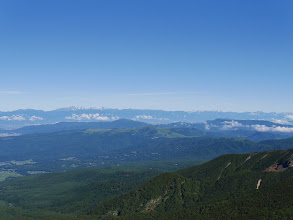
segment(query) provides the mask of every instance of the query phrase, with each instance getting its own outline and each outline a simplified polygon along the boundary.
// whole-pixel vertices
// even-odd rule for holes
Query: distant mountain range
[[[224,119],[220,119],[210,120],[203,122],[192,123],[186,122],[176,122],[168,124],[150,124],[134,120],[126,119],[119,119],[114,121],[84,122],[60,122],[52,124],[33,125],[25,126],[20,128],[7,130],[0,130],[0,137],[15,136],[28,134],[47,133],[75,130],[98,129],[115,129],[148,127],[167,128],[176,129],[176,133],[180,130],[185,136],[198,136],[221,137],[246,138],[255,141],[260,141],[274,139],[288,138],[293,137],[293,126],[289,122],[285,123],[278,122],[280,123],[262,120],[246,120]]]
[[[25,126],[39,124],[51,124],[59,122],[86,122],[109,121],[113,121],[119,119],[129,119],[154,124],[166,124],[180,121],[181,122],[201,122],[209,120],[214,120],[220,118],[226,118],[240,120],[261,120],[276,121],[279,123],[286,123],[293,120],[293,113],[282,113],[248,112],[232,112],[210,111],[174,111],[152,110],[126,109],[93,108],[84,108],[70,107],[50,111],[46,111],[29,109],[4,112],[0,112],[0,129],[13,129]]]
[[[284,141],[289,139],[276,140],[272,146],[270,140],[266,144],[254,142],[244,138],[248,135],[253,135],[254,139],[263,140],[267,140],[273,137],[281,137],[276,134],[272,134],[267,132],[243,131],[230,131],[212,132],[193,127],[194,124],[181,123],[169,125],[171,127],[159,126],[148,126],[144,123],[130,120],[119,120],[114,122],[90,123],[79,123],[73,124],[61,123],[47,126],[43,125],[20,128],[25,132],[29,132],[26,135],[5,137],[0,138],[0,161],[5,161],[14,160],[25,161],[31,159],[38,162],[45,161],[61,160],[65,158],[72,157],[79,159],[93,159],[98,164],[112,164],[124,162],[174,160],[208,160],[227,153],[245,153],[257,151],[262,151],[270,149],[285,149],[290,147],[292,141]],[[40,133],[35,131],[39,129]],[[83,129],[87,127],[91,129]]]
[[[0,130],[0,134],[3,133],[8,134],[5,136],[9,136],[9,134],[22,135],[26,134],[45,133],[51,133],[70,130],[76,130],[97,129],[107,129],[128,128],[134,128],[150,126],[151,125],[143,122],[142,122],[125,119],[119,119],[119,120],[107,122],[61,122],[52,124],[32,125],[19,128],[11,130]]]
[[[222,154],[233,153],[245,153],[275,149],[282,149],[293,148],[293,132],[276,132],[271,129],[292,129],[292,125],[284,125],[261,120],[242,120],[220,119],[197,123],[179,122],[168,124],[153,125],[137,121],[125,119],[120,119],[115,121],[105,122],[63,122],[45,125],[33,125],[11,130],[5,130],[0,133],[0,166],[0,173],[4,171],[3,177],[25,175],[31,175],[31,173],[63,171],[80,168],[93,167],[120,166],[126,167],[131,166],[135,167],[139,166],[152,168],[155,163],[158,169],[170,171],[196,164],[212,159]],[[265,131],[256,131],[259,126]]]

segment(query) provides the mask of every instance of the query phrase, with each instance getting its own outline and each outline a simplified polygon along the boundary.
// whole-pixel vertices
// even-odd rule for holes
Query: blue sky
[[[293,92],[293,3],[289,0],[276,1],[264,0],[220,0],[93,0],[41,0],[10,0],[0,2],[0,111],[28,108],[42,109],[47,110],[74,105],[86,107],[102,106],[116,108],[138,108],[176,110],[268,111],[293,112],[292,96]]]

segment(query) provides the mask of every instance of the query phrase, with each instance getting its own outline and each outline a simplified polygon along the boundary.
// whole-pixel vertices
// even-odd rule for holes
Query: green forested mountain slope
[[[181,170],[174,173],[161,174],[141,187],[125,195],[109,201],[98,206],[88,213],[90,215],[96,215],[106,218],[117,218],[119,217],[127,219],[133,218],[154,219],[192,219],[196,218],[201,219],[227,219],[231,217],[235,219],[251,219],[284,218],[287,216],[293,217],[293,192],[292,188],[293,178],[293,149],[283,151],[269,151],[260,153],[224,155],[204,164],[197,166]]]
[[[170,173],[146,172],[138,172],[92,169],[85,169],[12,179],[0,183],[0,219],[51,219],[232,219],[290,219],[293,215],[293,149],[287,150],[273,150],[262,152],[256,152],[248,154],[226,154],[201,165],[195,166]]]
[[[38,218],[46,216],[74,215],[90,209],[94,206],[137,187],[159,173],[158,171],[150,171],[146,172],[140,171],[133,171],[131,172],[111,170],[93,169],[82,169],[65,172],[54,173],[11,179],[0,183],[0,204],[2,200],[4,208],[0,206],[0,216],[21,218],[25,215]]]
[[[260,144],[266,145],[267,146],[272,147],[276,149],[286,149],[293,148],[293,138],[286,138],[288,139],[273,140],[269,140],[260,142]]]

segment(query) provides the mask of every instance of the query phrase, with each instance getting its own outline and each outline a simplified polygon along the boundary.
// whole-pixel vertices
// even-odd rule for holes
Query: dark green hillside
[[[0,183],[0,201],[10,204],[10,209],[28,210],[38,210],[39,213],[51,212],[47,215],[56,215],[56,213],[69,213],[70,215],[78,213],[89,209],[95,205],[105,201],[109,199],[127,192],[132,189],[137,187],[160,172],[155,171],[144,172],[140,171],[134,172],[128,172],[111,170],[89,169],[82,169],[67,172],[55,173],[20,178],[8,180]],[[0,213],[3,212],[9,215],[9,209],[0,207]]]
[[[237,130],[222,130],[218,132],[213,132],[219,137],[224,137],[239,138],[243,138],[248,139],[252,141],[257,142],[268,140],[277,140],[279,139],[292,137],[292,133],[288,133],[266,132],[260,132],[252,130],[249,130],[239,129]]]
[[[265,145],[260,147],[255,143],[245,139],[222,138],[194,137],[185,137],[183,138],[179,138],[161,139],[147,143],[143,145],[144,147],[139,148],[136,150],[137,154],[147,154],[145,155],[155,154],[157,158],[161,160],[163,159],[165,160],[169,158],[178,158],[202,160],[208,160],[216,157],[222,154],[229,153],[245,153],[255,151],[264,150],[266,149]]]
[[[259,143],[261,144],[272,147],[272,148],[279,149],[284,149],[293,148],[293,138],[289,138],[287,139],[275,140],[263,141]]]
[[[123,196],[118,199],[114,199],[109,201],[105,203],[101,206],[96,209],[94,209],[87,214],[95,214],[99,213],[104,214],[108,214],[123,216],[128,214],[137,212],[142,213],[152,212],[152,211],[156,210],[156,212],[163,212],[189,206],[198,199],[199,183],[191,180],[175,173],[170,173],[166,174],[161,174],[142,186],[142,187],[127,194]]]
[[[173,132],[181,134],[185,136],[202,137],[222,137],[222,136],[216,133],[209,132],[196,128],[192,128],[186,127],[188,128],[183,127],[180,127],[176,128],[169,128],[171,132]]]
[[[293,192],[293,178],[289,178],[288,180],[279,183],[257,191],[241,193],[230,196],[228,200],[203,202],[200,204],[187,208],[165,212],[161,212],[133,213],[128,215],[116,217],[117,216],[99,216],[99,219],[158,219],[166,220],[189,219],[187,220],[199,219],[203,220],[208,219],[232,219],[237,220],[241,219],[250,220],[284,219],[292,219],[293,215],[293,202],[292,198]]]
[[[192,219],[196,218],[201,219],[227,219],[229,215],[235,219],[266,219],[270,217],[274,217],[283,218],[287,216],[293,217],[293,193],[292,189],[293,169],[293,149],[283,151],[269,151],[260,153],[223,155],[211,161],[201,165],[181,170],[174,173],[162,174],[158,176],[141,187],[125,195],[109,201],[93,209],[89,214],[94,214],[106,218],[115,216],[119,216],[125,219],[181,219]]]

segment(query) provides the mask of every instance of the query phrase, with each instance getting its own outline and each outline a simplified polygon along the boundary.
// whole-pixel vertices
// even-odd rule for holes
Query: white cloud
[[[155,119],[163,121],[169,121],[171,119],[165,118],[153,118]]]
[[[143,119],[153,119],[153,117],[149,115],[137,115],[136,118],[136,120]]]
[[[92,117],[87,114],[76,115],[78,114],[72,114],[72,116],[66,116],[65,119],[72,120],[90,120],[91,118]]]
[[[19,115],[13,115],[11,118],[11,120],[16,121],[20,121],[27,120],[25,118]]]
[[[171,92],[155,92],[153,93],[134,93],[128,94],[126,95],[135,96],[149,96],[164,95],[172,95],[177,94],[179,93]]]
[[[157,118],[150,115],[138,115],[133,118],[132,119],[132,120],[137,121],[141,120],[139,119],[146,120],[155,120],[164,121],[168,121],[171,119],[167,118]]]
[[[2,116],[1,118],[0,116],[0,120],[9,120],[11,119],[7,116]]]
[[[226,121],[222,123],[224,124],[222,128],[224,130],[228,130],[234,128],[245,127],[247,127],[237,121],[231,120],[233,121]]]
[[[253,125],[250,127],[252,127],[256,130],[260,132],[266,132],[271,131],[272,127],[268,127],[264,125]]]
[[[287,122],[289,121],[279,120],[276,119],[272,122],[285,125],[290,125],[293,123]]]
[[[106,116],[100,116],[99,113],[93,114],[86,114],[84,113],[79,115],[75,114],[72,114],[72,116],[66,116],[65,119],[70,120],[79,120],[77,121],[86,120],[93,120],[106,121],[110,120],[110,118]]]
[[[93,118],[96,120],[105,121],[111,120],[108,118],[110,117],[104,116],[105,117],[100,116],[98,117]]]
[[[205,128],[206,130],[210,130],[212,128],[216,128],[221,127],[217,125],[210,123],[209,125],[207,122],[203,122],[205,123]],[[223,128],[222,127],[222,129],[223,129]]]
[[[21,121],[26,120],[23,116],[17,115],[13,115],[11,116],[2,116],[1,115],[0,120],[15,121]]]
[[[6,137],[15,136],[19,136],[19,134],[15,133],[12,134],[8,133],[2,133],[1,132],[0,137]]]
[[[24,92],[18,91],[0,91],[0,94],[15,94],[17,95],[22,94],[26,94]]]
[[[285,133],[293,132],[293,128],[292,127],[278,126],[269,127],[265,125],[258,125],[260,124],[254,125],[244,125],[236,121],[232,121],[226,121],[222,123],[224,124],[222,128],[223,130],[227,130],[241,128],[251,128],[257,130],[255,131],[264,132],[287,132]],[[289,124],[288,122],[279,120],[275,120],[276,123]],[[206,126],[207,131],[209,129],[210,129],[209,125],[208,127]]]
[[[250,126],[252,127],[256,130],[260,132],[284,132],[288,133],[293,132],[293,128],[289,127],[283,127],[279,126],[275,127],[268,127],[264,125],[254,125]]]
[[[287,127],[281,127],[279,126],[274,128],[273,127],[273,131],[280,132],[285,132],[290,133],[288,132],[293,132],[293,128]]]
[[[196,92],[147,92],[145,93],[135,93],[125,94],[128,96],[160,96],[177,95],[197,95],[200,93]]]
[[[291,120],[293,120],[293,115],[287,115],[286,117],[290,119]]]
[[[206,130],[210,130],[210,126],[209,125],[205,120],[204,125],[205,123],[205,128]]]
[[[43,118],[41,117],[35,116],[31,116],[33,117],[30,117],[29,121],[30,119],[30,121],[43,120]]]

